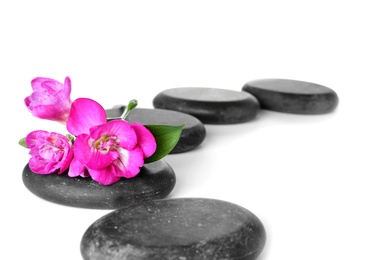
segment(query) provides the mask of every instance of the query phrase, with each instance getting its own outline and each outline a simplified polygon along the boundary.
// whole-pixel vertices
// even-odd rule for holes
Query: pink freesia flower
[[[31,113],[36,117],[49,120],[57,121],[61,123],[66,123],[67,119],[68,119],[71,103],[70,95],[71,91],[71,81],[69,77],[65,78],[64,84],[61,83],[53,79],[41,77],[37,77],[32,80],[31,84],[33,89],[33,93],[29,96],[24,99],[25,104]]]
[[[69,118],[66,125],[69,132],[77,137],[74,143],[74,158],[70,166],[69,172],[69,176],[86,176],[90,175],[94,180],[104,185],[109,185],[118,181],[121,177],[130,178],[137,175],[144,164],[144,159],[152,155],[156,149],[156,142],[154,137],[150,131],[144,126],[138,123],[129,123],[123,120],[114,120],[107,122],[105,111],[102,106],[93,100],[85,98],[79,98],[74,101],[71,106]]]
[[[65,171],[69,166],[73,157],[72,144],[70,140],[66,136],[56,133],[49,132],[41,130],[37,130],[30,133],[26,136],[26,146],[31,149],[29,153],[31,157],[29,161],[29,166],[32,171],[39,174],[49,174],[53,173],[58,170],[59,174]]]

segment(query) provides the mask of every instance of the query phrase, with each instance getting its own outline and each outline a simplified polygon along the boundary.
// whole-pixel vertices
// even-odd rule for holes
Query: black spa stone
[[[270,110],[287,113],[312,115],[329,113],[337,107],[338,103],[338,97],[335,91],[325,86],[313,83],[295,80],[283,79],[261,79],[248,82],[241,89],[255,96],[261,104],[262,109]]]
[[[177,153],[181,153],[189,151],[199,146],[204,140],[206,136],[206,131],[205,127],[202,122],[195,117],[185,113],[170,110],[158,109],[138,108],[134,108],[130,113],[126,119],[129,122],[138,122],[142,124],[152,124],[173,125],[177,126],[186,123],[182,131],[179,141],[170,153],[173,154]],[[108,117],[119,117],[124,110],[125,106],[118,106],[112,109],[107,109],[106,112]]]
[[[67,172],[60,174],[53,174],[45,175],[33,173],[27,164],[23,171],[23,182],[27,189],[40,198],[59,204],[76,207],[100,209],[116,209],[127,206],[132,203],[157,199],[161,199],[167,197],[174,188],[176,181],[175,173],[169,164],[162,160],[147,164],[142,167],[140,172],[136,177],[128,179],[124,178],[112,185],[104,186],[90,178],[74,177],[68,177]]]
[[[264,227],[258,217],[246,209],[233,203],[214,199],[196,198],[176,198],[150,201],[136,204],[116,210],[98,219],[87,228],[81,240],[80,248],[83,259],[88,260],[120,260],[124,259],[141,260],[215,260],[219,259],[234,260],[254,260],[259,256],[265,246],[266,234]]]
[[[260,108],[260,105],[257,99],[252,95],[247,92],[213,88],[188,87],[186,88],[174,88],[165,90],[157,94],[153,100],[153,106],[156,108],[173,110],[186,113],[196,117],[205,124],[231,124],[247,122],[255,118]]]

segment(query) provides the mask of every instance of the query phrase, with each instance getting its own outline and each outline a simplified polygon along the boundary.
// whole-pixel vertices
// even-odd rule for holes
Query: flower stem
[[[137,100],[134,99],[130,101],[120,117],[123,120],[125,120],[132,109],[136,107],[138,103]]]

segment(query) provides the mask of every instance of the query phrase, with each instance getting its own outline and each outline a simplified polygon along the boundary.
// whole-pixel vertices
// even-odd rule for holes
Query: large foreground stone
[[[215,260],[219,259],[240,260],[253,260],[257,258],[263,249],[266,239],[265,229],[261,222],[253,213],[242,207],[232,203],[213,199],[195,198],[178,198],[174,199],[156,200],[136,204],[112,212],[95,221],[85,232],[81,241],[81,254],[85,260],[121,260],[125,259],[138,260]]]
[[[248,82],[241,89],[253,95],[259,100],[263,109],[271,110],[281,112],[297,114],[306,114],[311,115],[328,113],[334,110],[338,104],[338,97],[335,91],[325,86],[313,83],[295,80],[283,79],[261,79]]]
[[[155,108],[174,110],[186,113],[196,117],[205,124],[231,124],[247,122],[255,118],[260,108],[260,105],[257,99],[252,95],[247,92],[213,88],[188,87],[186,88],[174,88],[165,90],[157,94],[153,100],[153,104]]]
[[[172,125],[177,126],[186,123],[182,131],[179,141],[170,153],[173,154],[186,152],[192,150],[200,145],[204,140],[206,136],[206,131],[205,127],[202,122],[195,117],[188,114],[176,111],[161,109],[135,108],[130,113],[126,119],[126,121],[131,122],[138,122],[142,124],[159,125]],[[125,106],[118,106],[118,107],[106,110],[107,116],[112,117],[119,117],[123,113]]]
[[[68,177],[67,171],[61,174],[53,174],[45,175],[33,173],[27,164],[23,171],[23,182],[27,189],[40,198],[56,203],[69,206],[85,208],[108,209],[116,209],[127,206],[132,203],[141,201],[145,201],[164,198],[168,196],[175,186],[176,180],[175,173],[169,164],[162,160],[147,164],[141,168],[141,172],[135,177],[129,179],[123,178],[119,181],[109,186],[104,186],[90,178],[74,177]]]

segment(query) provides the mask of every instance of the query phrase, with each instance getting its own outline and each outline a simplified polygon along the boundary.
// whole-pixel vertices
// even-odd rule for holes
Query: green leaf
[[[68,133],[67,135],[66,133],[66,136],[71,142],[73,145],[75,138],[76,137],[72,135]]]
[[[18,143],[20,144],[18,145],[24,146],[22,147],[28,148],[26,144],[26,137],[25,137],[21,139],[20,139]]]
[[[157,148],[154,154],[150,157],[145,159],[145,163],[150,163],[158,160],[169,154],[176,145],[180,138],[183,129],[186,123],[178,126],[164,125],[145,125],[146,128],[152,133],[156,140]]]

